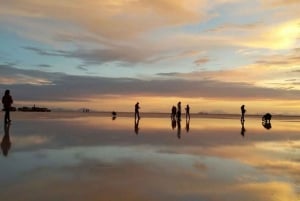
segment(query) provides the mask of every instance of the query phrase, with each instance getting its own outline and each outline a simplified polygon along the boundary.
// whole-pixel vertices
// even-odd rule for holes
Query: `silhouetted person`
[[[4,109],[5,112],[4,121],[5,124],[11,122],[10,116],[10,112],[13,101],[12,96],[11,98],[10,91],[8,90],[6,90],[4,96],[2,98],[2,102]]]
[[[171,111],[171,117],[172,119],[176,119],[176,114],[177,110],[175,106],[173,104]]]
[[[244,126],[244,121],[241,121],[241,125],[242,125],[241,130],[241,134],[244,138],[246,130]]]
[[[186,119],[190,119],[190,108],[188,104],[187,104],[185,109],[186,113]]]
[[[181,102],[178,102],[177,107],[177,119],[180,120],[181,120]]]
[[[267,114],[263,115],[262,120],[264,122],[270,122],[272,118],[272,115],[269,113],[265,113]]]
[[[112,113],[112,120],[115,120],[117,116],[117,114],[114,110]]]
[[[190,118],[186,119],[186,132],[189,132],[190,126],[189,127],[190,123]]]
[[[134,126],[134,130],[137,136],[139,132],[139,123],[140,119],[138,118],[139,119],[135,119],[134,123],[135,125]]]
[[[181,137],[181,124],[180,119],[177,119],[177,136],[179,140]]]
[[[245,114],[246,112],[245,105],[242,105],[241,108],[241,122],[244,122],[245,120]]]
[[[139,103],[138,101],[135,105],[135,119],[138,118],[136,119],[140,119],[139,108],[140,110]]]
[[[10,124],[9,122],[5,124],[4,127],[4,135],[2,139],[1,146],[2,152],[4,156],[7,156],[9,151],[11,147],[10,135],[9,134]]]

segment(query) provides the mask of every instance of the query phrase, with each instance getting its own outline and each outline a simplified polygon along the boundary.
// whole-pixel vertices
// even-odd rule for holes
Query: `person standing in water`
[[[189,121],[190,117],[190,109],[189,104],[187,104],[185,109],[186,111],[186,119],[188,119]]]
[[[135,119],[138,118],[136,119],[140,119],[139,108],[140,110],[139,103],[138,101],[135,105]]]
[[[13,101],[12,96],[11,98],[10,91],[8,90],[6,90],[4,96],[2,98],[2,102],[4,109],[5,113],[4,120],[5,125],[6,123],[10,123],[11,122],[10,115],[10,111]]]
[[[181,102],[179,101],[177,105],[177,119],[180,120],[181,120]]]
[[[244,122],[245,120],[245,114],[246,112],[245,105],[242,105],[241,108],[241,122]]]

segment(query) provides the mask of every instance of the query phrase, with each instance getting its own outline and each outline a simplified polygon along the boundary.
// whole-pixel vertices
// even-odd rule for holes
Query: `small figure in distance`
[[[4,120],[4,124],[12,122],[11,121],[10,116],[10,112],[13,101],[12,96],[11,98],[10,91],[8,90],[6,90],[4,96],[2,98],[2,102],[4,109],[5,113]]]
[[[246,112],[245,105],[242,105],[241,108],[241,122],[244,122],[245,120],[245,114]]]
[[[265,113],[267,114],[263,115],[262,120],[262,124],[264,128],[268,129],[268,130],[272,128],[271,124],[271,120],[272,116],[270,113]]]
[[[171,111],[171,119],[174,120],[176,119],[176,114],[177,110],[175,106],[173,104]]]
[[[112,120],[115,120],[117,116],[117,112],[113,111],[112,114]]]
[[[272,115],[270,113],[266,113],[264,116],[263,114],[262,121],[266,122],[270,122],[272,117]]]
[[[180,122],[181,118],[181,102],[179,101],[177,105],[177,120],[179,120]]]
[[[185,109],[186,113],[186,119],[190,119],[190,109],[189,104],[187,104]]]
[[[140,110],[139,103],[138,101],[135,105],[135,120],[137,117],[138,121],[140,119],[139,108]]]

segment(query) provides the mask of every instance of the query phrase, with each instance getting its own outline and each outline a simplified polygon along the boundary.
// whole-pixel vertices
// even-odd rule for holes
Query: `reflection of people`
[[[264,128],[268,130],[272,128],[270,120],[269,122],[267,121],[263,121],[262,124]]]
[[[114,110],[112,113],[112,120],[115,120],[117,116],[117,114]]]
[[[246,130],[244,126],[244,121],[242,121],[241,124],[242,125],[241,130],[241,134],[244,138]]]
[[[140,122],[139,117],[137,120],[136,118],[134,122],[135,126],[134,124],[134,130],[137,136],[139,132],[139,120]]]
[[[171,120],[172,129],[174,130],[176,127],[176,120],[177,119],[173,118]]]
[[[181,123],[179,118],[177,121],[177,136],[179,140],[181,137]]]
[[[190,119],[186,119],[186,132],[189,132],[190,126]]]
[[[177,119],[180,120],[181,118],[181,102],[178,102],[177,107]]]
[[[136,118],[140,119],[139,108],[140,110],[139,103],[138,101],[135,105],[135,118]]]
[[[11,122],[10,116],[10,112],[11,106],[13,102],[13,100],[10,94],[10,91],[8,90],[6,90],[4,96],[2,98],[2,103],[5,111],[4,122],[5,123]]]
[[[186,111],[186,119],[190,119],[190,108],[188,104],[187,105],[185,109]]]
[[[4,156],[7,156],[9,151],[11,147],[10,134],[9,136],[10,123],[6,123],[4,126],[4,133],[5,133],[2,139],[1,146],[2,152]]]
[[[242,105],[241,108],[241,122],[244,122],[245,121],[244,116],[245,118],[246,108],[245,110],[245,105]]]

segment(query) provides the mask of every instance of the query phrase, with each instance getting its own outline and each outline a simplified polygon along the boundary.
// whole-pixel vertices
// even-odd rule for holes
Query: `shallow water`
[[[3,140],[1,147],[8,152],[7,156],[0,156],[0,200],[12,201],[21,200],[70,200],[74,201],[81,200],[118,200],[142,201],[146,200],[227,201],[252,201],[269,200],[291,201],[299,200],[300,182],[300,128],[299,119],[274,118],[271,129],[265,129],[262,125],[260,118],[245,118],[244,131],[238,118],[192,118],[187,126],[185,118],[173,129],[170,118],[163,117],[142,118],[137,126],[132,117],[120,117],[114,120],[108,116],[81,114],[61,115],[29,113],[27,114],[13,114],[13,121],[6,133],[10,135]],[[4,137],[4,126],[1,124],[1,136]]]

